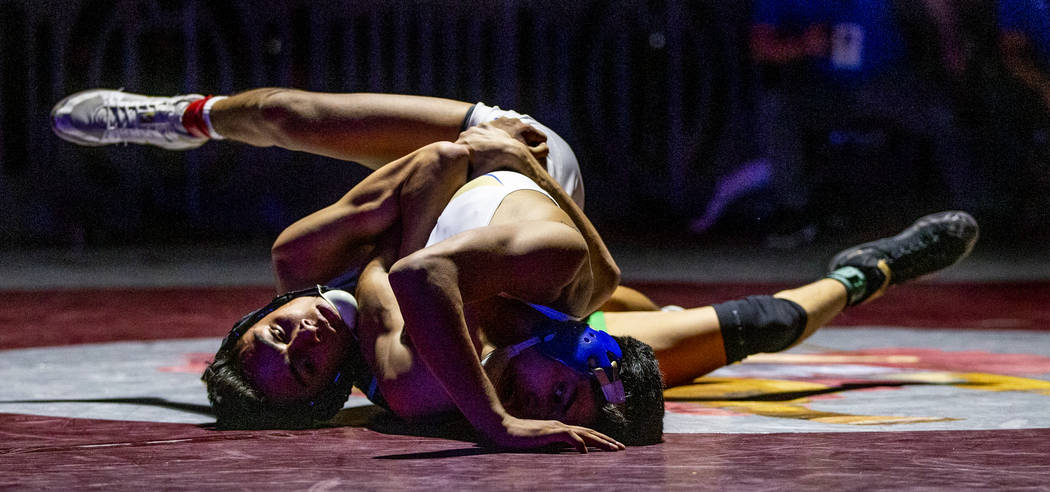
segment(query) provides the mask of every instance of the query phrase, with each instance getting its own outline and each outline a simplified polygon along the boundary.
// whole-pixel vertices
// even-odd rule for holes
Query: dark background
[[[51,106],[68,93],[96,86],[163,95],[190,92],[221,95],[259,86],[285,86],[328,92],[387,92],[431,95],[491,104],[528,113],[553,128],[574,146],[585,177],[588,213],[605,236],[649,240],[756,241],[775,231],[776,209],[761,186],[730,206],[716,227],[700,235],[689,232],[688,222],[702,214],[720,177],[759,156],[753,137],[754,91],[769,78],[748,57],[749,2],[728,0],[647,2],[625,1],[418,1],[412,2],[0,0],[0,242],[1,248],[266,242],[292,221],[336,199],[366,174],[364,167],[303,154],[223,142],[180,154],[143,146],[77,147],[52,136],[47,118]],[[922,140],[858,151],[828,151],[822,135],[815,135],[809,176],[816,189],[807,222],[819,225],[817,240],[845,235],[892,231],[924,212],[952,207]],[[1012,85],[995,56],[991,7],[971,12],[970,39],[976,44],[972,74],[956,93],[956,108],[980,164],[997,175],[1018,177],[997,190],[973,182],[974,192],[1001,197],[1007,213],[976,212],[985,225],[985,241],[1040,241],[1050,235],[1045,147],[1035,135],[1006,162],[989,138],[996,123],[988,104]]]

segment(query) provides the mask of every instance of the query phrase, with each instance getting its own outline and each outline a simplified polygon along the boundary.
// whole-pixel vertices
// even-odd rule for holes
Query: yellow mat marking
[[[864,425],[894,425],[959,420],[954,418],[930,416],[885,416],[857,415],[815,410],[807,406],[815,400],[806,394],[816,395],[852,391],[853,387],[838,388],[825,384],[803,381],[738,378],[703,377],[696,380],[691,384],[667,389],[664,397],[670,401],[690,402],[703,406],[768,417],[798,419],[833,424]],[[894,383],[940,385],[948,385],[971,390],[988,391],[1017,391],[1035,393],[1050,396],[1050,381],[984,373],[922,372],[880,375],[880,379],[864,389],[878,388],[880,380],[888,386]],[[843,358],[853,362],[908,358],[912,356],[825,356],[802,354],[762,354],[762,363],[770,360],[799,362],[803,360],[841,363]],[[863,380],[851,380],[846,383],[851,385],[868,383]]]

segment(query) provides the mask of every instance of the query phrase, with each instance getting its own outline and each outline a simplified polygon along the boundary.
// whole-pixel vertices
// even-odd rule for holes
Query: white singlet
[[[463,122],[462,130],[503,117],[516,118],[540,130],[546,135],[549,151],[546,161],[547,171],[577,205],[583,210],[584,204],[584,188],[577,158],[568,143],[554,131],[527,115],[478,102],[470,109]],[[428,246],[459,232],[487,225],[504,197],[517,189],[533,189],[550,196],[530,179],[517,173],[501,171],[489,174],[499,175],[501,180],[504,172],[517,176],[529,184],[521,188],[509,189],[499,186],[480,186],[466,192],[452,200],[440,217],[428,241]],[[355,268],[344,273],[326,283],[327,285],[352,291],[356,288],[357,278],[361,269]],[[461,209],[455,213],[449,211],[455,203],[468,194],[484,188],[494,188],[486,192],[481,192],[476,200],[490,202],[482,206],[466,206],[466,201],[457,207]],[[506,192],[493,203],[493,197],[501,188]],[[519,183],[516,178],[510,177],[509,182]],[[480,195],[488,196],[487,200],[481,200]]]
[[[428,247],[459,233],[488,225],[500,204],[509,194],[519,190],[531,190],[541,192],[557,205],[556,201],[533,181],[522,174],[510,171],[494,171],[476,179],[491,178],[495,183],[476,186],[453,198],[440,215],[426,245]]]
[[[521,114],[511,110],[504,110],[496,106],[489,106],[479,102],[470,111],[464,121],[463,130],[501,117],[516,118],[538,129],[546,134],[549,151],[546,161],[546,167],[548,172],[577,205],[582,209],[584,208],[584,189],[578,161],[569,144],[555,132],[528,115]]]

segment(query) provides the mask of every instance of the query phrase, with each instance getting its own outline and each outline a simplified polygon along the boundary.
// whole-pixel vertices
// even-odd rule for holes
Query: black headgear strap
[[[285,304],[296,298],[307,296],[316,296],[331,289],[321,285],[288,292],[274,298],[270,303],[263,307],[247,314],[235,323],[220,345],[220,350],[227,349],[231,349],[243,335],[247,329],[251,327],[264,317]]]

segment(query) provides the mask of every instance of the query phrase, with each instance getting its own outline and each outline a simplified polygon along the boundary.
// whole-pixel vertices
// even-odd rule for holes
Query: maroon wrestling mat
[[[20,376],[0,392],[0,488],[206,489],[224,487],[260,489],[552,489],[556,488],[677,489],[775,489],[794,487],[846,489],[951,488],[1046,488],[1050,482],[1050,428],[1036,417],[1002,419],[1000,427],[957,430],[915,430],[923,425],[951,425],[968,420],[931,406],[931,419],[881,427],[874,431],[811,432],[806,425],[841,425],[842,415],[819,405],[849,402],[849,424],[857,424],[857,409],[878,416],[913,383],[926,392],[922,398],[958,397],[959,392],[972,391],[972,398],[1003,402],[1000,413],[1012,413],[1011,405],[1023,405],[1036,412],[1050,410],[1049,352],[1041,342],[1050,336],[1050,283],[951,285],[925,283],[898,287],[882,301],[852,310],[834,322],[839,334],[892,333],[944,334],[956,349],[887,340],[886,346],[898,350],[858,348],[788,353],[786,359],[733,366],[739,372],[698,381],[683,398],[669,398],[669,422],[674,428],[662,444],[613,453],[517,453],[486,450],[467,439],[429,437],[437,432],[400,426],[371,407],[351,407],[340,415],[346,426],[299,431],[214,431],[205,423],[176,423],[138,418],[86,418],[75,409],[100,401],[129,403],[101,392],[97,398],[76,400],[57,415],[4,410],[34,399],[58,401],[54,394],[15,395],[13,388],[50,384],[46,354],[61,350],[60,361],[141,341],[158,350],[200,337],[205,348],[216,345],[228,326],[243,313],[270,300],[267,288],[214,288],[5,292],[0,297],[0,369]],[[750,294],[774,292],[779,285],[633,284],[662,304],[701,305]],[[781,381],[774,389],[732,398],[721,392],[716,399],[695,396],[730,379],[753,385],[766,381]],[[768,419],[788,430],[772,432],[704,430],[737,419]],[[199,352],[185,354],[184,364],[159,367],[163,374],[193,375],[203,362]],[[882,370],[879,381],[866,386],[849,377],[860,363]],[[981,345],[988,338],[1015,338],[1017,348],[995,351]],[[120,383],[102,368],[88,379],[107,385]],[[199,405],[182,403],[181,410],[206,414]],[[783,410],[783,402],[805,410],[802,415]],[[787,384],[803,385],[796,395],[783,392]],[[809,370],[808,376],[783,376]],[[771,402],[780,410],[763,410]],[[923,372],[898,372],[901,367]]]

